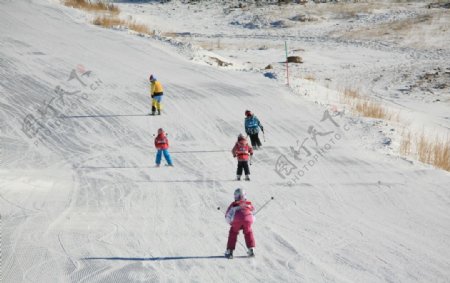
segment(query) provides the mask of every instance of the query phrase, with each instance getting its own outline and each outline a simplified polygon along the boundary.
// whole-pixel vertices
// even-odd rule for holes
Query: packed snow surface
[[[237,68],[222,68],[199,63],[201,58],[186,54],[206,56],[206,52],[159,38],[142,37],[119,30],[98,28],[85,20],[84,13],[61,5],[56,0],[1,1],[0,36],[0,126],[1,130],[0,197],[0,282],[368,282],[448,282],[450,278],[450,177],[448,172],[367,147],[369,143],[383,144],[367,121],[333,110],[325,100],[334,93],[318,83],[307,80],[295,90],[315,92],[314,99],[283,85],[281,68],[266,76],[244,62]],[[244,188],[258,211],[253,227],[256,241],[256,258],[247,258],[241,233],[233,261],[223,258],[229,228],[223,214],[238,186]],[[255,152],[251,168],[252,182],[234,182],[236,163],[230,152],[238,134],[243,132],[244,112],[250,108],[260,119],[265,129],[262,149]],[[274,39],[269,32],[257,35],[258,28],[284,29],[282,23],[244,13],[235,17],[228,34],[233,35],[233,28],[255,33],[254,37],[243,35],[246,41],[255,44],[262,38]],[[160,126],[167,131],[175,167],[154,167],[154,135]],[[165,87],[163,115],[151,117],[147,77],[154,73]],[[432,108],[436,104],[423,102],[431,110],[421,116],[429,125],[444,128],[450,123],[441,116],[449,106]],[[173,23],[175,32],[195,32],[195,26],[186,26],[181,20]],[[376,61],[387,49],[370,47],[368,56]],[[409,109],[419,106],[417,100],[395,100]],[[227,48],[223,40],[221,56],[245,54]],[[432,51],[432,61],[447,58],[446,51]],[[122,11],[134,14],[137,4],[122,4]],[[347,72],[350,81],[362,64]],[[312,57],[319,57],[319,52],[309,51]],[[349,50],[336,43],[339,50]],[[242,26],[256,22],[259,26]]]

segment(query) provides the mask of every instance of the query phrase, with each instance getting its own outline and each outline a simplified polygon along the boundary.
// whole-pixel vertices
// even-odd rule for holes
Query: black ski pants
[[[258,147],[262,146],[261,142],[259,138],[258,133],[254,134],[249,134],[249,135],[251,142],[252,147],[258,146]]]
[[[245,175],[250,175],[249,164],[248,166],[248,161],[238,161],[237,174],[237,175],[241,176],[242,175],[242,171],[246,172],[245,173]]]

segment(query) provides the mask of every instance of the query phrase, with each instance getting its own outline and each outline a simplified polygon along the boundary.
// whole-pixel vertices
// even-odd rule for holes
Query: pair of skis
[[[231,251],[226,251],[225,254],[225,258],[229,259],[233,259],[234,255],[233,257],[233,252]],[[248,250],[247,255],[250,258],[255,257],[255,255],[252,247],[251,249]]]

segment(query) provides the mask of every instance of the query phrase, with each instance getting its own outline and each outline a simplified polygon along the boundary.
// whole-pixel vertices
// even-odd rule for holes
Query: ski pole
[[[265,132],[262,130],[264,142],[266,142],[265,136]]]
[[[262,206],[256,211],[254,215],[258,214],[266,205],[268,205],[270,201],[274,200],[274,199],[273,195],[269,200],[264,203],[263,206]]]

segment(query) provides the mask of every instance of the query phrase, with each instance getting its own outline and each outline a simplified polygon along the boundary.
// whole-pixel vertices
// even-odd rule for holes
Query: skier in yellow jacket
[[[161,103],[163,94],[163,88],[161,84],[156,78],[154,75],[150,75],[149,79],[151,83],[150,87],[150,91],[152,99],[152,110],[151,115],[155,115],[156,110],[158,115],[161,115],[161,111],[162,107]]]

